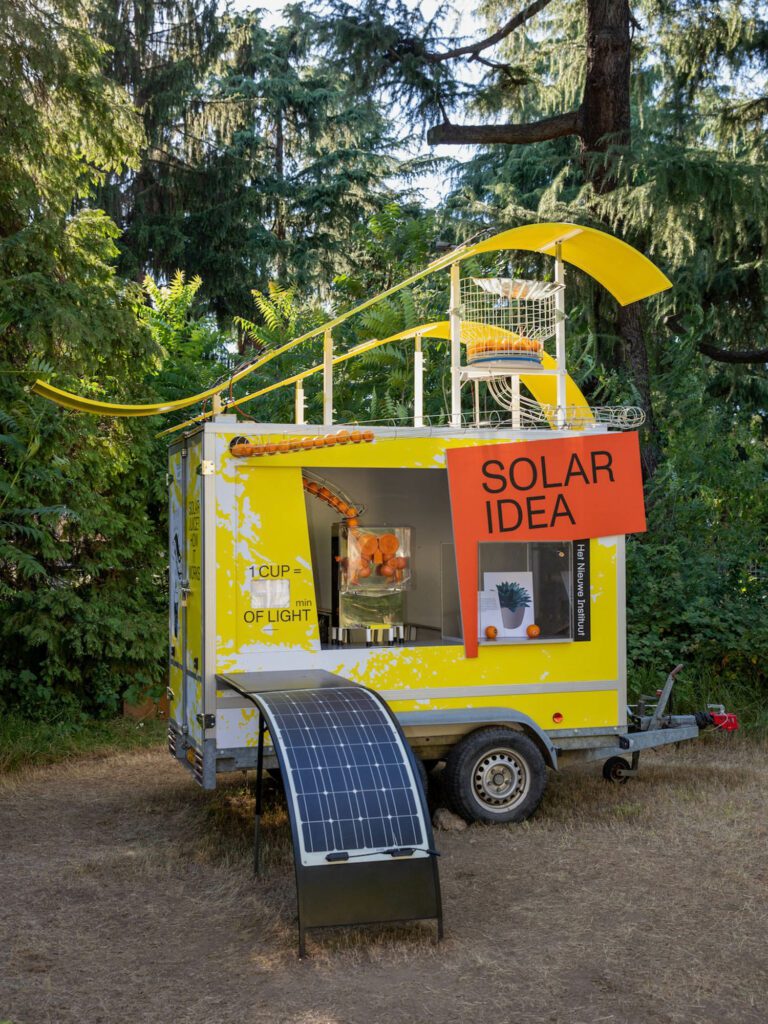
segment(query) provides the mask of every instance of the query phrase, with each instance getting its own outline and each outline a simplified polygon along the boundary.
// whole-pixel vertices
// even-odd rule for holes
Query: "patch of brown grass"
[[[524,826],[473,826],[461,834],[437,834],[447,939],[437,946],[432,923],[310,932],[308,961],[296,960],[296,905],[290,832],[284,800],[276,787],[267,788],[262,829],[263,876],[252,877],[253,795],[239,776],[226,780],[214,794],[202,793],[165,753],[145,752],[27,772],[0,782],[0,858],[7,883],[0,911],[0,1011],[16,1024],[152,1024],[169,1019],[176,1024],[438,1024],[598,1024],[763,1024],[768,991],[764,951],[768,936],[765,900],[768,772],[767,745],[716,737],[641,758],[641,774],[624,786],[604,783],[598,765],[553,775],[540,813]]]

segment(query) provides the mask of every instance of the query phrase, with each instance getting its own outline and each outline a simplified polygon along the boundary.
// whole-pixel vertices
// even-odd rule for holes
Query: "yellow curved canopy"
[[[171,402],[134,405],[95,401],[55,387],[39,379],[31,388],[34,392],[66,408],[106,416],[136,417],[157,415],[190,407],[215,396],[278,356],[304,342],[334,328],[375,303],[436,272],[475,255],[502,250],[516,250],[542,252],[554,257],[559,243],[562,259],[593,277],[624,306],[672,287],[671,282],[651,261],[625,242],[597,229],[566,223],[544,223],[526,225],[503,232],[476,244],[462,246],[438,258],[422,270],[322,325],[268,352],[222,383],[197,394]],[[400,339],[400,334],[377,343],[383,344]],[[337,361],[352,357],[356,350],[351,350]],[[229,408],[249,399],[229,404]],[[249,397],[264,394],[263,390]],[[424,331],[427,336],[438,336]],[[289,380],[300,379],[300,375]]]
[[[554,257],[558,242],[563,260],[583,271],[601,284],[622,306],[651,296],[672,287],[670,280],[643,254],[618,238],[593,228],[567,223],[541,223],[523,226],[505,231],[462,251],[460,260],[483,253],[504,250],[519,250],[545,253]]]

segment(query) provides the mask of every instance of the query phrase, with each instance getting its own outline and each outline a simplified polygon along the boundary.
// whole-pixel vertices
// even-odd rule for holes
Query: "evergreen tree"
[[[119,693],[131,679],[158,682],[163,640],[157,626],[162,620],[161,549],[153,521],[160,518],[161,490],[149,464],[153,446],[149,425],[95,419],[61,411],[29,394],[25,386],[46,368],[56,367],[56,379],[64,387],[131,400],[143,372],[157,359],[158,350],[147,332],[138,328],[134,314],[138,293],[114,274],[116,227],[102,212],[85,209],[70,213],[108,173],[135,163],[141,131],[127,97],[100,74],[103,51],[88,31],[89,9],[78,0],[59,0],[53,5],[11,0],[2,7],[0,41],[0,122],[4,127],[0,171],[0,336],[2,342],[0,472],[0,705],[18,704],[31,713],[59,713],[66,702],[91,710],[115,710]]]
[[[261,23],[259,13],[235,16],[227,21],[228,46],[206,87],[207,103],[194,132],[213,139],[213,145],[200,157],[215,187],[211,189],[207,218],[206,244],[197,247],[198,267],[215,296],[217,310],[242,312],[250,289],[265,291],[270,280],[299,291],[326,290],[336,274],[350,267],[351,239],[387,198],[386,178],[397,168],[390,154],[394,142],[373,99],[357,97],[348,78],[325,69],[310,48],[310,39],[300,14],[288,9],[283,24],[269,31]]]
[[[108,44],[102,63],[105,74],[128,93],[142,122],[145,139],[139,167],[113,172],[93,196],[93,205],[103,208],[123,230],[119,243],[121,251],[120,271],[140,283],[147,272],[169,279],[178,268],[195,270],[194,257],[201,242],[199,222],[206,215],[210,184],[199,157],[200,150],[207,151],[207,139],[194,134],[206,102],[200,86],[226,41],[214,0],[96,0],[91,20],[98,37]]]

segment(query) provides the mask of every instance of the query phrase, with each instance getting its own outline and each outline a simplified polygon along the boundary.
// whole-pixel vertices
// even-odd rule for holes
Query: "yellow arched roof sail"
[[[515,250],[543,252],[554,257],[557,244],[560,243],[562,259],[593,277],[623,305],[645,298],[671,287],[671,282],[651,261],[625,242],[597,229],[566,223],[544,223],[523,226],[505,231],[473,245],[464,245],[436,259],[424,269],[322,325],[268,352],[224,382],[197,394],[171,402],[130,405],[95,401],[55,387],[39,379],[31,388],[34,392],[66,408],[106,416],[136,417],[157,415],[186,408],[211,398],[252,373],[270,360],[307,340],[319,336],[379,301],[428,276],[474,255],[501,250]],[[399,340],[397,335],[387,341]]]
[[[519,250],[545,253],[554,257],[558,241],[560,245],[562,259],[595,279],[623,306],[653,295],[672,287],[670,280],[643,254],[618,238],[593,228],[567,223],[542,223],[526,225],[503,232],[463,250],[460,259],[484,253],[502,250]]]

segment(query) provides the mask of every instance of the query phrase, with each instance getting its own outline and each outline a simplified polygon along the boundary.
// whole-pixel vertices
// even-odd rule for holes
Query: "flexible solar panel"
[[[290,774],[285,790],[293,804],[301,865],[308,866],[333,863],[348,859],[363,861],[391,860],[394,856],[428,857],[431,831],[426,828],[420,794],[408,750],[390,714],[374,694],[360,686],[350,685],[310,690],[289,690],[258,694],[276,747],[282,752],[284,771]]]
[[[256,765],[257,780],[254,825],[254,872],[258,876],[263,762],[267,729],[282,773],[291,824],[296,870],[299,956],[305,956],[305,932],[311,928],[436,919],[438,940],[443,934],[439,877],[426,798],[412,753],[393,713],[375,692],[319,668],[227,674],[216,678],[259,708],[259,740]]]

